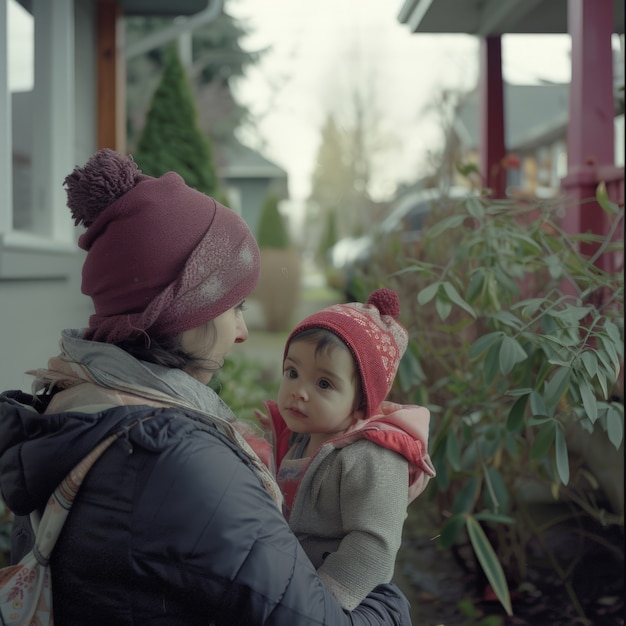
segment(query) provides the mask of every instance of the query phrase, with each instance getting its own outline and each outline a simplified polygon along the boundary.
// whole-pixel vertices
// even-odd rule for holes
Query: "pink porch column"
[[[595,201],[580,203],[584,200],[595,197],[595,190],[600,181],[606,182],[613,201],[623,203],[623,169],[614,167],[614,112],[611,38],[613,27],[613,0],[568,0],[568,27],[572,44],[572,76],[569,101],[569,118],[567,139],[568,173],[560,184],[567,198],[566,211],[563,224],[566,231],[571,233],[592,232],[605,235],[608,231],[608,219],[601,207]],[[618,259],[606,254],[597,259],[598,266],[606,270],[615,270]],[[587,244],[580,249],[585,255],[592,255],[597,249],[597,245]]]
[[[504,114],[504,97],[501,54],[501,36],[488,36],[481,41],[479,86],[480,136],[479,147],[480,171],[484,178],[484,185],[492,190],[492,198],[504,198],[506,186],[506,171],[504,167],[505,147]]]

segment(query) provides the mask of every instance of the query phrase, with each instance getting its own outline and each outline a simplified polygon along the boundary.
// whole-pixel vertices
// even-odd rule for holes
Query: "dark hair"
[[[342,347],[348,350],[352,357],[355,367],[353,378],[355,385],[355,400],[353,406],[353,410],[358,410],[365,409],[365,397],[363,390],[361,374],[358,367],[358,362],[349,346],[337,335],[333,332],[327,329],[319,327],[313,327],[304,329],[293,336],[290,341],[290,344],[298,341],[302,341],[315,344],[315,355],[324,354],[331,355],[335,348]]]
[[[180,369],[189,373],[204,371],[213,373],[219,370],[224,364],[183,349],[182,333],[176,335],[164,337],[152,337],[143,334],[133,338],[116,343],[118,347],[124,350],[137,359],[172,369]],[[215,325],[212,320],[203,326],[207,333],[211,333],[210,344],[214,345],[216,337]]]

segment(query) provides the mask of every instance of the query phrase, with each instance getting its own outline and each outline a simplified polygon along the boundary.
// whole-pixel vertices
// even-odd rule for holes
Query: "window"
[[[74,165],[74,0],[30,0],[0,0],[0,278],[41,278],[65,275],[68,255],[75,254],[74,230],[61,181]]]

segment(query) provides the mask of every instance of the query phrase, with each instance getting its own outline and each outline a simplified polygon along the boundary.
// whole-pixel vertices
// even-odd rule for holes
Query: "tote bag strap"
[[[87,473],[99,457],[119,438],[130,429],[124,429],[109,436],[102,441],[74,467],[58,486],[50,497],[47,503],[36,532],[35,543],[32,551],[37,561],[43,565],[47,565],[51,554],[78,491]],[[134,426],[139,422],[134,422],[130,427]],[[146,421],[147,418],[139,421]]]

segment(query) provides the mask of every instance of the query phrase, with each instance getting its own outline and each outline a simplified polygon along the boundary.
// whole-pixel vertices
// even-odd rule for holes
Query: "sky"
[[[464,35],[412,34],[407,26],[399,23],[397,17],[404,0],[317,0],[312,4],[299,0],[226,0],[226,8],[234,16],[242,20],[252,34],[242,43],[247,50],[265,50],[259,64],[251,68],[235,87],[236,97],[251,110],[255,123],[241,138],[247,144],[287,171],[291,196],[296,207],[302,205],[310,191],[310,181],[319,145],[321,128],[328,112],[333,112],[340,123],[349,124],[352,118],[351,97],[355,90],[362,94],[376,115],[378,132],[386,139],[389,146],[376,168],[376,192],[381,200],[391,196],[398,183],[412,181],[423,175],[428,151],[437,149],[442,138],[435,116],[426,109],[444,89],[469,90],[477,84],[478,39]],[[570,77],[569,36],[504,36],[502,44],[505,81],[534,84],[541,80],[567,83]],[[9,81],[14,89],[30,88],[32,77],[32,23],[21,18],[22,9],[9,1]]]
[[[377,170],[379,195],[390,195],[398,182],[415,180],[423,174],[427,152],[437,148],[441,139],[439,126],[427,107],[443,89],[470,90],[477,84],[478,39],[465,35],[412,34],[407,26],[399,23],[397,17],[404,0],[317,0],[313,4],[294,0],[228,0],[227,9],[233,15],[243,20],[253,33],[243,44],[248,50],[266,50],[259,65],[252,68],[236,88],[237,97],[257,116],[255,131],[242,138],[288,172],[291,196],[296,203],[302,202],[310,191],[310,180],[319,144],[321,127],[329,110],[349,121],[351,93],[356,89],[365,95],[376,111],[384,134],[392,138],[391,147]],[[567,83],[570,79],[569,36],[505,36],[502,41],[504,78],[510,82],[534,84],[541,80]]]

